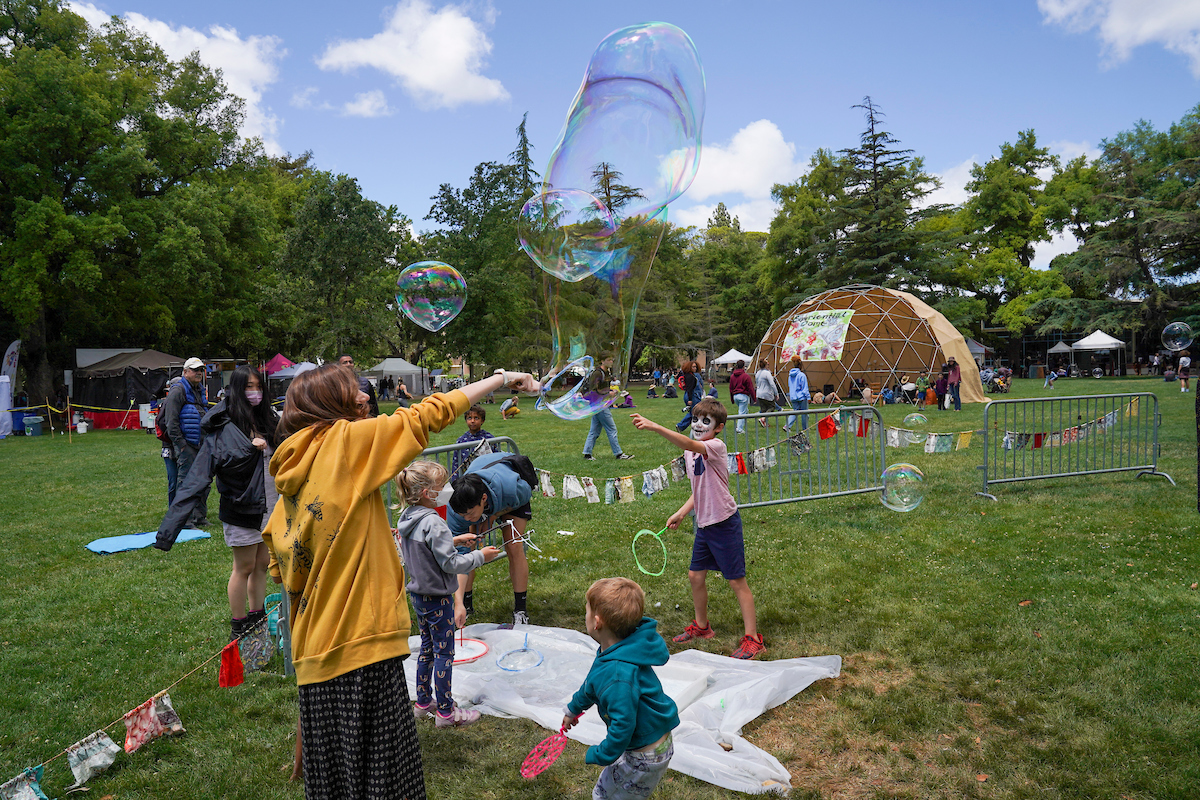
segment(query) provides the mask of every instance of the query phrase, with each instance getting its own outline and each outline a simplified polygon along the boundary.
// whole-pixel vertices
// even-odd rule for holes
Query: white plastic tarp
[[[773,756],[740,737],[742,727],[770,708],[780,705],[819,679],[839,677],[842,658],[837,655],[769,661],[743,661],[690,649],[672,656],[666,666],[656,669],[666,692],[679,706],[680,725],[673,733],[675,752],[670,768],[721,787],[747,793],[786,792],[791,788],[789,771]],[[559,729],[567,702],[584,681],[596,654],[597,644],[586,634],[573,630],[535,626],[501,629],[496,624],[477,624],[466,627],[461,634],[487,643],[490,651],[476,662],[454,666],[452,694],[457,704],[499,717],[527,718],[554,732]],[[528,646],[543,655],[542,664],[521,672],[508,672],[497,666],[497,659],[505,653],[524,646],[528,633]],[[593,708],[567,735],[588,746],[600,743],[606,735],[606,727]],[[410,696],[415,696],[416,657],[404,661]],[[414,656],[420,649],[420,636],[408,640]],[[720,744],[732,746],[728,752]]]

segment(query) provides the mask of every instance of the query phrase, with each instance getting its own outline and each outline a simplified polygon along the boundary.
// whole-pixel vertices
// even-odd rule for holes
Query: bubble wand
[[[666,565],[667,554],[664,542],[661,537],[667,530],[666,526],[663,529],[656,533],[647,529],[644,529],[635,534],[632,545],[632,550],[637,568],[644,574],[655,577],[660,576],[664,573]],[[651,572],[642,565],[638,556],[636,546],[638,539],[646,535],[652,536],[659,544],[662,550],[663,562],[662,568],[657,572]]]
[[[543,772],[557,760],[564,750],[568,739],[565,732],[567,727],[563,726],[558,733],[553,734],[543,740],[531,750],[521,766],[520,773],[523,778],[532,779]],[[576,717],[577,721],[582,714]]]

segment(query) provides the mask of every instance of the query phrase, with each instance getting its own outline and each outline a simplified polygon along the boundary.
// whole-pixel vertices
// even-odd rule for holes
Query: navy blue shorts
[[[739,512],[735,512],[732,516],[718,523],[705,527],[698,528],[689,571],[720,571],[726,580],[736,580],[745,577],[746,573],[742,524]]]

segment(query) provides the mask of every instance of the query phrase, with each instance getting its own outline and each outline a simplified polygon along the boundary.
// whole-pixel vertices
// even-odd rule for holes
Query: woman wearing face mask
[[[278,416],[264,397],[264,382],[259,372],[248,364],[234,369],[225,398],[206,414],[201,423],[202,445],[193,467],[160,526],[155,547],[162,550],[170,549],[199,498],[215,476],[220,496],[219,518],[222,522],[226,544],[233,550],[233,566],[228,586],[232,640],[251,629],[265,617],[264,602],[270,553],[260,534],[278,497],[267,467],[274,449]]]

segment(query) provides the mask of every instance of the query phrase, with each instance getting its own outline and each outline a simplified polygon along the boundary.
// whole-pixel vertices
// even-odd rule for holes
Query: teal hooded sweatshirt
[[[601,744],[589,747],[586,753],[586,762],[590,764],[607,765],[614,763],[625,751],[644,747],[656,741],[680,724],[675,703],[664,692],[660,682],[652,667],[668,662],[669,652],[664,639],[657,633],[657,620],[644,616],[635,631],[606,650],[600,650],[583,684],[568,704],[570,715],[577,716],[595,704],[607,727],[607,736]]]

